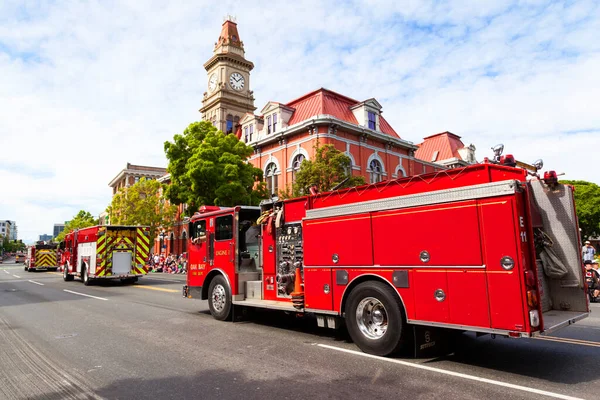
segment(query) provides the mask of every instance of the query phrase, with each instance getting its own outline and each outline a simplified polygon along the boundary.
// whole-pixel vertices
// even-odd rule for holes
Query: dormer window
[[[244,131],[245,143],[248,143],[248,127],[246,127],[248,126],[244,127]]]
[[[368,111],[368,128],[374,130],[376,130],[376,116],[375,112]]]
[[[253,129],[253,125],[250,125],[249,128],[249,141],[252,141]]]
[[[267,134],[269,134],[273,131],[270,130],[272,129],[271,122],[271,116],[268,116],[267,119]]]
[[[277,114],[273,114],[272,119],[273,126],[273,130],[272,130],[274,134],[276,132],[277,120]]]

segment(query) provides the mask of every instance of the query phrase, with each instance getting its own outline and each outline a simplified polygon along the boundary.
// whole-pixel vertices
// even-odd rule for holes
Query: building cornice
[[[366,138],[372,138],[380,142],[393,144],[405,149],[415,151],[419,148],[411,142],[399,138],[395,138],[359,125],[356,125],[339,119],[330,115],[327,114],[323,115],[319,115],[288,127],[284,130],[253,143],[248,144],[255,147],[260,147],[278,141],[286,136],[301,132],[313,126],[334,125],[339,129],[340,128],[350,131]]]
[[[244,67],[250,71],[254,68],[254,64],[250,61],[247,60],[243,57],[239,55],[232,53],[220,53],[212,56],[204,65],[205,70],[209,71],[213,66],[222,61],[229,61],[240,66]]]

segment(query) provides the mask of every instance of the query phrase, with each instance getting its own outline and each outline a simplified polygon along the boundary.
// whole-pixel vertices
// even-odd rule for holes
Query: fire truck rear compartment
[[[531,180],[529,184],[532,195],[532,214],[539,214],[533,216],[533,222],[534,228],[540,228],[552,239],[553,243],[552,247],[558,257],[568,269],[568,273],[561,279],[548,278],[538,252],[536,266],[540,289],[540,299],[542,307],[542,319],[544,326],[544,333],[548,333],[586,317],[588,313],[587,302],[584,290],[583,273],[580,259],[579,236],[571,187],[564,185],[559,185],[552,189],[545,185],[540,180]]]
[[[132,257],[132,253],[128,251],[114,251],[112,258],[112,275],[120,275],[129,274],[131,271]]]

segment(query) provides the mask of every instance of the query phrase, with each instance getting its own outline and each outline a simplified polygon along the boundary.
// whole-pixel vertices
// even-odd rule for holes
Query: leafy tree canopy
[[[318,145],[315,148],[315,156],[313,160],[304,160],[301,165],[292,188],[292,192],[293,196],[301,196],[306,194],[311,185],[316,185],[320,191],[329,191],[337,185],[344,182],[339,188],[346,188],[360,185],[365,183],[364,177],[360,176],[353,176],[351,173],[351,159],[347,155],[340,151],[330,144]]]
[[[10,252],[25,251],[27,247],[22,241],[23,240],[15,240],[11,241],[5,236],[0,235],[0,254],[4,253],[5,252]]]
[[[573,185],[575,189],[574,195],[578,220],[581,231],[581,239],[586,240],[600,235],[600,186],[594,183],[580,180],[565,180],[560,183]]]
[[[184,130],[183,134],[176,134],[171,142],[165,142],[164,147],[169,164],[167,169],[171,176],[171,183],[166,190],[166,197],[174,204],[187,203],[190,214],[194,212],[202,205],[232,206],[237,205],[257,205],[261,199],[268,197],[265,185],[262,181],[262,171],[247,162],[253,151],[252,147],[248,146],[242,142],[233,134],[226,134],[216,129],[209,121],[193,122]]]
[[[107,210],[109,214],[111,224],[116,225],[134,225],[149,226],[151,233],[150,242],[152,243],[156,233],[159,228],[164,228],[172,225],[177,211],[177,207],[166,202],[163,196],[163,185],[159,182],[155,180],[148,180],[143,178],[130,187],[120,189],[113,197],[112,201]]]
[[[98,220],[93,217],[88,211],[80,210],[72,219],[65,224],[65,229],[54,238],[53,240],[57,242],[61,242],[64,238],[66,234],[71,232],[72,230],[79,229],[91,226],[98,224]]]

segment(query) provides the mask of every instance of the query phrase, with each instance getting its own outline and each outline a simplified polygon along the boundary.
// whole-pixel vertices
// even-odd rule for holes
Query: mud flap
[[[439,328],[423,326],[413,325],[414,347],[412,356],[415,358],[430,358],[444,356],[454,351],[454,344],[456,336],[461,333],[458,331],[450,330]]]

